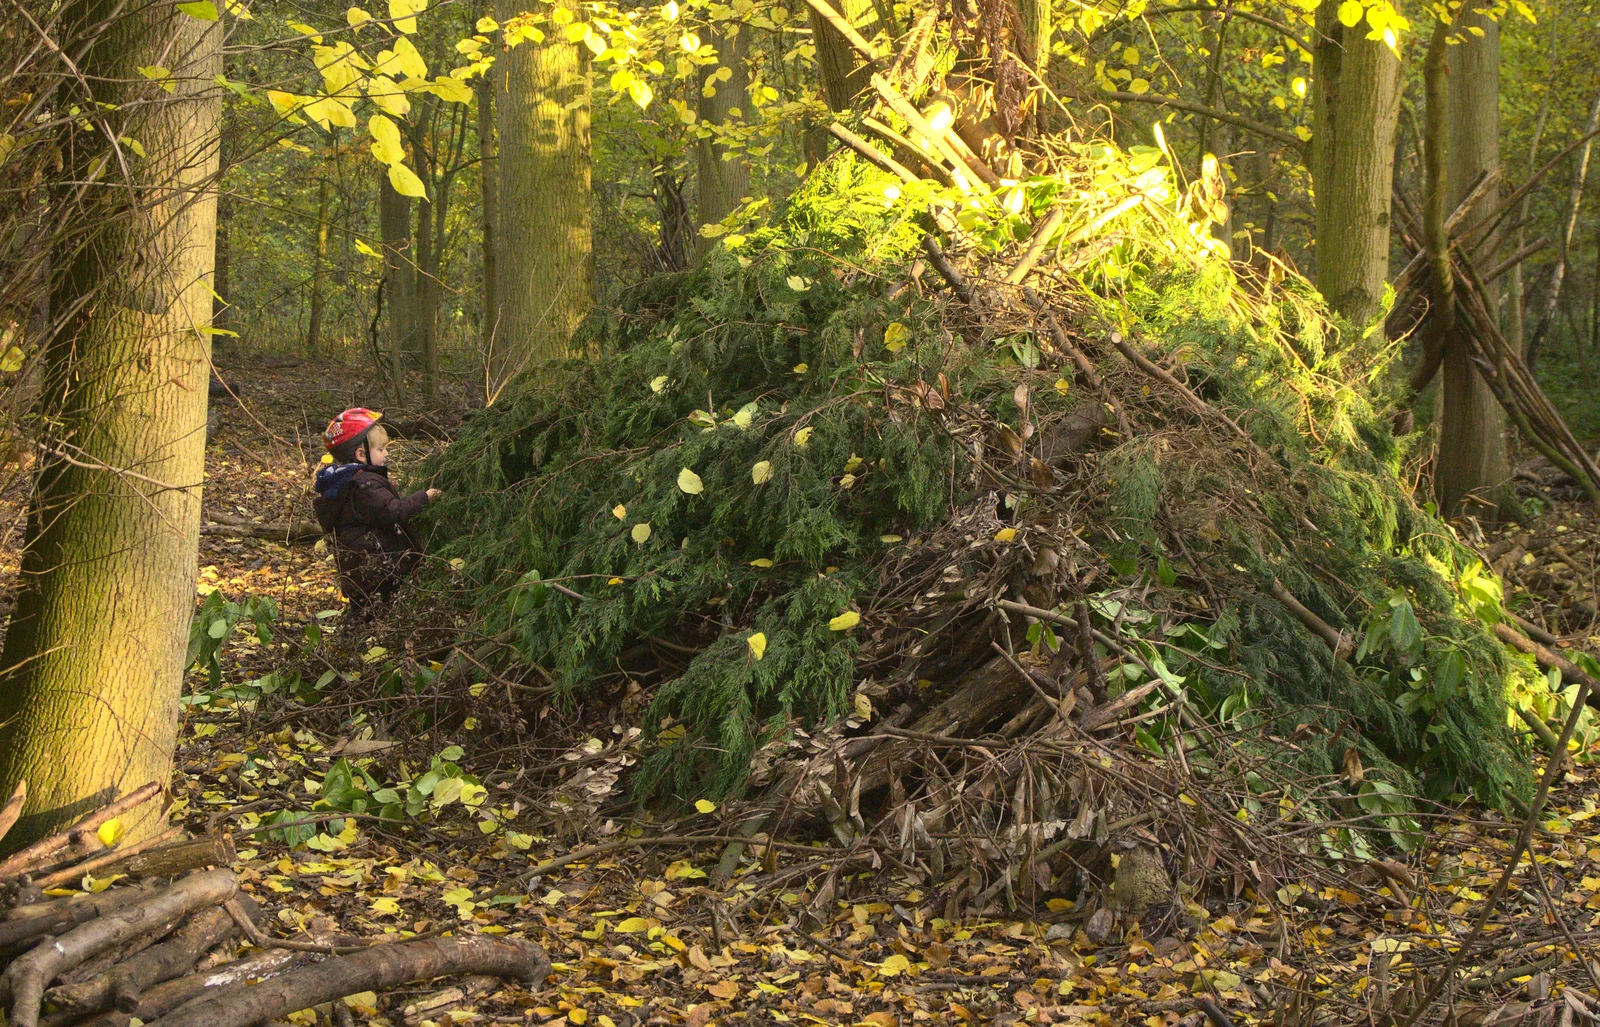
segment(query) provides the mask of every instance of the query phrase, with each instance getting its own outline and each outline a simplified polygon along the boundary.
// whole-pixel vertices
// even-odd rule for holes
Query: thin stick
[[[1043,254],[1051,237],[1066,218],[1065,208],[1055,207],[1035,227],[1024,255],[1006,276],[1005,280],[1008,284],[1017,285],[1022,283]]]
[[[935,239],[931,235],[924,238],[923,247],[933,265],[946,280],[963,303],[973,307],[976,303],[976,297],[970,285],[962,274],[953,267]]]
[[[26,781],[19,781],[12,796],[0,811],[0,840],[2,840],[20,816],[26,796],[27,790]]]
[[[920,179],[912,172],[893,158],[883,153],[866,141],[837,122],[833,122],[828,129],[830,133],[854,151],[882,170],[896,175],[908,183],[915,183]]]

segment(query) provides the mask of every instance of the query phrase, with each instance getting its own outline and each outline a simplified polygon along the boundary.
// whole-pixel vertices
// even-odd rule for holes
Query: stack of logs
[[[343,997],[456,975],[477,975],[422,1005],[434,1008],[484,993],[498,979],[539,987],[552,968],[542,947],[521,939],[475,935],[360,939],[330,934],[308,935],[296,940],[269,938],[256,926],[262,912],[227,865],[235,858],[230,838],[215,834],[185,839],[175,829],[118,850],[102,844],[102,828],[161,793],[153,782],[94,812],[66,830],[14,852],[0,864],[0,1006],[9,1012],[8,1027],[125,1027],[137,1022],[165,1027],[244,1027],[276,1021],[291,1013],[332,1003],[327,1013],[336,1024],[353,1022]],[[0,811],[0,843],[21,814],[27,788],[23,784]],[[52,897],[45,893],[77,884],[91,874],[119,886]]]

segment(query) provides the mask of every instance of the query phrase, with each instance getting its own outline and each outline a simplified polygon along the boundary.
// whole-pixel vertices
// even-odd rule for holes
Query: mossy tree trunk
[[[188,631],[194,601],[204,448],[216,213],[221,23],[200,21],[154,0],[84,0],[62,12],[65,29],[74,35],[106,22],[106,29],[81,57],[81,73],[102,106],[103,125],[63,129],[63,158],[73,185],[94,180],[89,167],[110,157],[107,140],[137,139],[147,156],[90,187],[84,242],[55,282],[54,309],[70,313],[47,345],[47,402],[58,420],[57,457],[42,459],[29,511],[20,589],[0,660],[0,775],[6,794],[22,778],[29,782],[26,812],[6,843],[27,843],[139,784],[170,779]],[[154,64],[171,68],[170,94],[137,71]],[[135,837],[154,831],[162,817],[149,810],[128,824]]]
[[[1398,60],[1382,41],[1368,40],[1365,22],[1347,30],[1337,19],[1339,0],[1323,0],[1314,16],[1317,42],[1314,48],[1312,170],[1316,212],[1315,268],[1317,286],[1332,307],[1356,325],[1365,325],[1379,312],[1388,271],[1390,215],[1395,135],[1400,97]]]
[[[1478,499],[1467,512],[1482,517],[1513,516],[1517,513],[1506,448],[1505,414],[1470,360],[1468,342],[1459,327],[1445,339],[1441,370],[1440,441],[1434,481],[1438,508],[1447,517],[1462,511],[1464,501],[1475,493]],[[1448,48],[1449,76],[1446,122],[1448,139],[1448,208],[1454,210],[1470,191],[1480,173],[1495,171],[1499,165],[1499,30],[1493,19],[1470,13],[1455,20],[1460,42]],[[1498,286],[1488,283],[1490,310],[1497,306]],[[1481,29],[1483,36],[1471,34],[1470,27]]]
[[[502,296],[498,339],[491,353],[488,371],[491,403],[507,380],[530,362],[567,355],[571,334],[592,304],[594,286],[588,49],[554,34],[541,43],[524,43],[501,54],[505,69],[497,99],[500,221],[498,273]],[[499,14],[503,22],[526,8],[524,0],[502,0]]]
[[[713,127],[742,121],[750,111],[749,78],[747,66],[749,31],[731,20],[712,42],[719,51],[719,65],[702,68],[697,113],[702,133],[711,132]],[[697,146],[698,226],[718,223],[736,208],[749,189],[749,167],[743,156],[719,142],[715,135],[702,135]],[[698,236],[696,248],[701,255],[709,248],[713,240]],[[718,78],[723,67],[729,71],[729,77]]]

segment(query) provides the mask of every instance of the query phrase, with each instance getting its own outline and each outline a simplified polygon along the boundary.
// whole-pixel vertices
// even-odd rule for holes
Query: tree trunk
[[[1600,126],[1600,92],[1592,102],[1584,132],[1586,137],[1577,154],[1567,203],[1557,240],[1557,257],[1551,273],[1541,314],[1531,339],[1526,344],[1525,359],[1531,371],[1536,364],[1539,351],[1560,301],[1572,237],[1576,227],[1588,170],[1594,133]]]
[[[1338,0],[1323,0],[1316,13],[1315,29],[1318,42],[1314,50],[1312,171],[1316,211],[1316,284],[1332,308],[1358,327],[1367,324],[1379,313],[1388,268],[1390,215],[1394,146],[1400,94],[1398,60],[1382,41],[1367,40],[1365,24],[1347,30],[1337,19]]]
[[[0,776],[6,795],[23,778],[28,784],[26,812],[6,841],[31,842],[143,783],[170,779],[196,572],[210,344],[211,292],[216,228],[221,24],[199,20],[155,0],[85,0],[65,10],[64,24],[85,27],[113,18],[102,38],[81,57],[82,80],[91,83],[105,123],[90,130],[65,127],[62,142],[69,180],[88,182],[90,163],[109,157],[104,139],[137,138],[147,154],[87,192],[89,236],[55,284],[54,308],[77,313],[57,331],[47,351],[47,399],[60,423],[61,456],[42,460],[30,505],[19,596],[0,657]],[[148,804],[128,818],[133,841],[159,830],[162,816]],[[170,94],[136,70],[157,63],[171,67]]]
[[[320,178],[318,188],[318,212],[315,235],[309,321],[305,344],[306,356],[315,357],[320,354],[322,324],[324,313],[324,279],[328,265],[329,249],[329,216],[331,201],[331,183],[325,174]]]
[[[495,79],[501,74],[496,66],[479,79],[476,92],[477,112],[477,134],[480,156],[482,281],[481,286],[480,354],[486,362],[499,339],[499,317],[501,300],[499,293],[497,252],[498,240],[497,231],[499,204],[499,167],[494,112]]]
[[[726,123],[743,121],[750,109],[747,57],[750,32],[734,21],[726,22],[722,34],[712,40],[719,52],[719,65],[702,67],[700,78],[701,90],[697,105],[699,128],[702,133],[715,133]],[[698,223],[702,226],[720,222],[737,207],[749,188],[749,166],[742,156],[731,151],[719,142],[716,134],[705,134],[699,139],[697,150]],[[715,241],[697,234],[696,251],[702,257]],[[714,76],[722,67],[731,71],[731,78],[719,82]]]
[[[500,56],[505,68],[498,104],[501,221],[499,271],[504,292],[500,317],[501,338],[490,354],[488,401],[492,403],[507,380],[528,363],[567,355],[570,336],[593,302],[593,269],[590,115],[589,51],[583,46],[549,38],[543,43],[516,46]],[[522,0],[501,0],[502,21],[525,9]]]
[[[219,329],[229,329],[231,321],[230,240],[229,231],[232,213],[232,202],[224,195],[217,204],[214,261],[212,308],[212,326]]]
[[[1540,144],[1548,119],[1559,59],[1559,33],[1560,11],[1557,7],[1551,14],[1550,25],[1551,29],[1549,61],[1551,74],[1546,82],[1529,148],[1529,174],[1537,169]],[[1525,321],[1523,272],[1525,261],[1520,261],[1510,270],[1507,288],[1506,336],[1512,348],[1517,352],[1525,352]],[[1526,243],[1526,224],[1529,218],[1533,194],[1531,190],[1522,200],[1517,221],[1518,226],[1513,252],[1520,252]]]
[[[388,309],[388,339],[390,346],[391,373],[397,396],[404,392],[404,357],[415,331],[415,278],[411,232],[410,200],[393,189],[385,174],[380,179],[379,215],[385,266],[385,290]]]
[[[1463,512],[1463,502],[1475,492],[1481,501],[1465,512],[1491,519],[1517,513],[1506,451],[1504,413],[1471,362],[1464,326],[1445,339],[1442,372],[1439,452],[1435,472],[1435,492],[1441,515],[1449,517]],[[1454,22],[1461,41],[1449,48],[1449,85],[1445,119],[1448,130],[1448,209],[1454,209],[1468,195],[1479,174],[1499,169],[1499,25],[1480,14],[1463,14]],[[1490,310],[1497,305],[1498,287],[1493,281],[1487,285]],[[1482,29],[1482,37],[1467,32],[1468,27]]]
[[[832,111],[844,111],[850,108],[857,96],[869,88],[872,70],[841,33],[812,9],[808,7],[816,52],[816,60],[824,88],[824,97]],[[871,0],[843,0],[832,5],[866,39],[871,40],[880,28],[877,13]]]

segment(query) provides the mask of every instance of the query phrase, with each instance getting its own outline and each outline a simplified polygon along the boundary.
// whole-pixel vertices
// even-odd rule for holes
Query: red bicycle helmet
[[[325,448],[330,451],[344,444],[359,442],[383,416],[381,412],[361,407],[352,407],[341,412],[328,426],[324,433]]]

